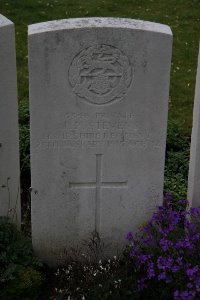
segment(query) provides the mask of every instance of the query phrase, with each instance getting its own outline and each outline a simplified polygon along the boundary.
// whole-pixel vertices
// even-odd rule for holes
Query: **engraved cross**
[[[69,188],[77,188],[75,189],[84,188],[95,188],[96,190],[96,196],[95,215],[95,231],[98,232],[99,232],[100,222],[100,212],[101,196],[101,192],[102,188],[122,188],[127,187],[127,181],[121,182],[106,182],[102,181],[102,154],[96,154],[96,181],[94,182],[79,182],[73,183],[75,182],[69,182]]]

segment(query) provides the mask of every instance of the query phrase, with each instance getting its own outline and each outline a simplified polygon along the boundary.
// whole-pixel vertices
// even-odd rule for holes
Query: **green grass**
[[[104,17],[108,16],[113,17],[126,17],[136,19],[140,19],[167,24],[171,27],[174,35],[172,68],[171,73],[171,87],[170,92],[169,115],[170,119],[179,121],[183,126],[185,133],[190,134],[192,123],[192,114],[194,93],[198,51],[200,35],[200,0],[125,0],[37,0],[0,0],[0,13],[11,19],[16,25],[17,56],[18,76],[19,101],[28,101],[28,95],[27,42],[27,25],[34,23],[66,18],[100,16]]]

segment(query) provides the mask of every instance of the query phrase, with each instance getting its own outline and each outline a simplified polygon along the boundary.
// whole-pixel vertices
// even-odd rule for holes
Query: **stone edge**
[[[7,18],[1,14],[0,15],[0,28],[6,26],[11,25],[15,24]]]
[[[75,18],[58,20],[39,23],[33,24],[28,26],[28,35],[32,35],[42,33],[48,32],[68,29],[93,28],[119,28],[139,30],[146,31],[155,32],[169,35],[173,35],[171,29],[168,25],[146,21],[132,19],[124,18],[104,18],[99,17],[95,18]]]

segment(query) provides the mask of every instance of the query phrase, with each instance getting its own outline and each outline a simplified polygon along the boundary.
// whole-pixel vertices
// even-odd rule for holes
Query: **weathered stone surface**
[[[19,185],[20,180],[19,157],[19,148],[18,125],[18,109],[17,94],[16,71],[15,42],[14,24],[4,16],[0,15],[0,107],[1,105],[0,114],[0,216],[8,216],[20,226],[21,220],[20,194]]]
[[[200,51],[199,49],[198,65],[197,69],[196,84],[195,95],[193,113],[193,124],[191,141],[190,156],[189,172],[188,181],[188,193],[187,197],[191,205],[195,207],[200,205]]]
[[[71,19],[37,24],[29,26],[29,60],[30,82],[31,122],[32,205],[32,229],[33,243],[36,253],[49,263],[59,263],[71,249],[77,245],[81,248],[84,241],[88,241],[94,232],[98,232],[104,245],[104,254],[110,256],[117,254],[125,244],[126,233],[130,230],[134,230],[150,216],[156,205],[162,202],[164,164],[165,149],[172,36],[170,28],[164,25],[127,19],[99,18]]]

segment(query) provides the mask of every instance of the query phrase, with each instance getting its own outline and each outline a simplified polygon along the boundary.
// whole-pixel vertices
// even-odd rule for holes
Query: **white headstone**
[[[18,124],[18,106],[17,93],[16,70],[15,41],[15,35],[14,24],[4,16],[0,15],[0,108],[0,181],[0,216],[8,216],[20,226],[21,220],[20,192],[19,188],[20,180],[19,155],[19,147]]]
[[[127,232],[136,228],[150,217],[156,205],[162,203],[164,163],[166,136],[172,36],[170,28],[164,25],[127,19],[99,18],[89,18],[87,19],[72,19],[35,24],[29,27],[29,60],[30,82],[31,124],[32,205],[32,231],[33,243],[36,253],[49,263],[58,263],[70,249],[78,245],[81,249],[83,242],[88,241],[94,232],[98,233],[104,246],[104,254],[110,256],[117,254],[124,245]]]
[[[191,141],[190,156],[189,172],[188,181],[188,193],[187,197],[191,205],[191,206],[195,207],[200,205],[200,49],[199,51],[198,65],[197,69],[196,84],[195,95],[193,113],[193,124]]]

